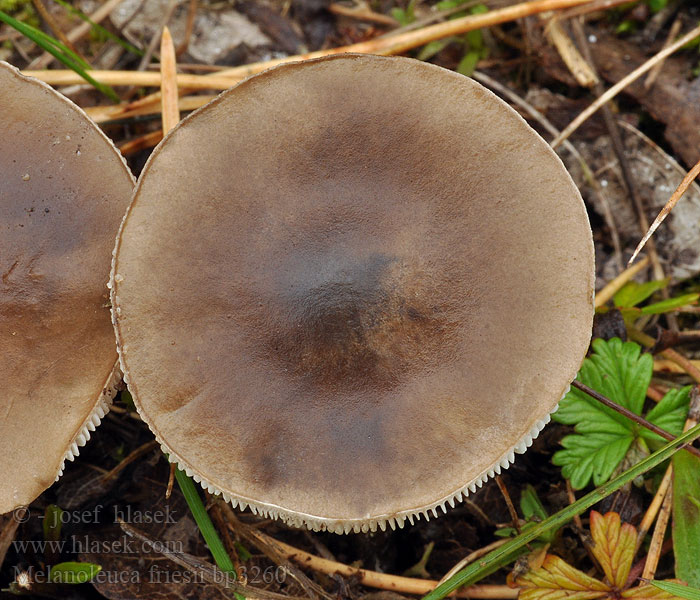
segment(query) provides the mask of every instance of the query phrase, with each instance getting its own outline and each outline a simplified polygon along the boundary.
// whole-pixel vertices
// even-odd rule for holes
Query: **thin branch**
[[[622,406],[614,402],[593,389],[577,380],[574,380],[571,385],[608,407],[668,441],[674,440],[676,437],[668,432]],[[684,449],[696,456],[700,458],[700,450],[687,445]]]
[[[615,259],[620,271],[624,270],[622,259],[620,239],[611,209],[609,201],[596,177],[583,157],[573,144],[566,139],[562,145],[580,164],[585,180],[593,189],[602,209],[605,222],[609,230],[614,252]],[[495,91],[523,109],[549,133],[554,136],[559,135],[559,130],[540,112],[508,87],[480,71],[473,71],[472,78]]]
[[[513,526],[519,535],[521,532],[518,514],[515,508],[507,488],[500,475],[495,476],[496,483],[504,499],[512,521]]]
[[[497,540],[486,546],[472,552],[458,562],[445,574],[439,582],[441,584],[449,579],[454,575],[476,559],[505,544],[509,540],[506,538]]]
[[[197,12],[198,0],[190,0],[189,5],[185,29],[184,35],[182,41],[176,50],[176,56],[179,57],[188,49],[194,27],[195,18]]]
[[[344,577],[351,577],[364,586],[401,593],[423,595],[435,589],[437,581],[388,574],[355,567],[314,555],[282,542],[256,529],[245,526],[237,520],[229,504],[221,503],[221,508],[232,522],[233,527],[245,527],[248,540],[258,546],[266,547],[266,551],[272,550],[280,556],[293,561],[302,567],[329,575],[340,575]],[[517,597],[519,591],[504,585],[475,585],[458,591],[455,597],[462,598],[511,600]]]
[[[654,521],[663,503],[670,486],[672,479],[672,464],[669,463],[663,478],[652,501],[649,506],[639,526],[638,531],[637,539],[635,547],[635,554],[637,553]]]
[[[657,568],[659,559],[661,555],[665,534],[671,514],[673,491],[670,487],[666,493],[665,497],[661,506],[652,537],[643,572],[641,578],[645,580],[653,579]]]
[[[668,201],[659,213],[649,228],[636,248],[628,264],[632,263],[644,246],[671,211],[696,178],[700,175],[700,162],[699,160],[685,176]]]
[[[140,541],[144,548],[163,555],[178,565],[199,576],[204,581],[215,586],[224,596],[233,598],[236,592],[246,598],[259,598],[265,600],[291,600],[292,597],[267,590],[240,584],[229,574],[219,569],[213,565],[195,556],[182,552],[177,552],[170,549],[167,543],[148,537],[145,533],[120,519],[116,520],[127,536],[132,537]]]
[[[625,284],[631,280],[640,272],[647,267],[650,261],[648,257],[644,257],[641,261],[629,267],[608,283],[596,294],[595,301],[595,307],[599,308],[605,305]]]
[[[670,46],[661,50],[661,51],[626,76],[610,88],[594,102],[574,119],[550,144],[552,148],[556,148],[575,131],[591,116],[605,104],[613,98],[621,91],[630,84],[654,67],[654,65],[663,60],[699,36],[700,36],[700,26],[697,26]]]
[[[663,67],[665,61],[660,61],[650,71],[644,83],[645,90],[649,90],[653,85]],[[669,31],[663,47],[668,47],[680,32],[682,25],[682,18],[676,18]]]
[[[33,4],[40,15],[57,38],[67,47],[82,59],[85,60],[85,58],[75,47],[58,25],[53,17],[46,8],[42,0],[33,0]]]
[[[363,21],[372,22],[391,27],[395,27],[399,24],[393,17],[373,11],[370,7],[365,4],[359,4],[352,6],[347,6],[338,2],[334,2],[328,6],[328,10],[333,14],[340,16],[347,17]]]
[[[73,44],[89,33],[92,28],[93,24],[98,24],[125,0],[108,0],[96,10],[89,16],[90,22],[83,22],[67,33],[66,38]],[[55,57],[45,51],[41,56],[33,60],[29,66],[30,69],[43,69],[47,67]]]
[[[480,14],[470,15],[397,35],[384,37],[345,46],[240,66],[222,71],[215,75],[178,75],[178,86],[196,89],[224,89],[249,76],[280,64],[344,53],[366,53],[382,55],[396,55],[424,45],[432,41],[507,22],[543,12],[589,4],[592,0],[532,0]],[[90,71],[96,80],[113,85],[159,86],[160,80],[158,73],[137,73],[126,71]],[[82,79],[76,76],[72,71],[60,70],[24,72],[52,85],[70,85],[82,83]]]
[[[700,369],[691,361],[673,349],[668,348],[660,352],[661,355],[676,364],[700,385]],[[650,336],[634,328],[629,328],[628,332],[631,339],[643,345],[648,348],[653,348],[656,344],[656,340]]]
[[[601,108],[606,126],[611,140],[614,153],[617,157],[622,175],[624,186],[635,210],[641,233],[648,228],[648,221],[643,203],[637,186],[626,156],[621,134],[609,103],[605,103]],[[598,98],[604,94],[604,89],[599,77],[597,77],[597,68],[585,33],[580,19],[572,19],[572,25],[585,57],[596,76],[596,80],[591,87]],[[655,244],[649,244],[649,255],[652,265],[655,279],[661,280],[666,277],[658,255]],[[667,315],[671,328],[677,330],[677,324],[673,315]],[[663,298],[668,298],[668,290],[662,290]]]

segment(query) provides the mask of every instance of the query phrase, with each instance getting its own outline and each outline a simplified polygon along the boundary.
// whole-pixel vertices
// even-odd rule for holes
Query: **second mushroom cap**
[[[0,482],[0,514],[30,503],[62,473],[65,461],[73,459],[108,410],[120,377],[109,310],[107,283],[114,237],[133,190],[134,180],[122,156],[107,137],[75,104],[40,81],[24,76],[8,63],[0,62]]]

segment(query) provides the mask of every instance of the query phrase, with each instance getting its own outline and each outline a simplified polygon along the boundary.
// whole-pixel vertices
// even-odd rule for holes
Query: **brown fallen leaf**
[[[629,523],[621,524],[619,513],[609,512],[604,516],[593,510],[590,516],[590,529],[594,544],[592,548],[592,552],[605,574],[608,581],[620,590],[625,586],[634,557],[636,540],[636,528]]]
[[[651,585],[644,585],[625,588],[634,557],[637,531],[631,524],[622,524],[618,513],[612,512],[602,515],[595,511],[591,511],[590,518],[591,537],[593,541],[591,552],[600,565],[605,575],[604,581],[596,579],[577,569],[555,555],[548,554],[540,568],[530,570],[514,578],[509,578],[509,584],[520,589],[519,600],[591,600],[601,598],[608,600],[618,600],[622,598],[629,600],[682,600]]]

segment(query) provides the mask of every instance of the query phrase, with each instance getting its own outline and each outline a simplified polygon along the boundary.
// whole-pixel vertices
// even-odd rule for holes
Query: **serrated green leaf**
[[[638,414],[642,410],[653,369],[653,357],[649,354],[641,354],[641,348],[638,344],[631,342],[623,342],[616,337],[607,342],[601,339],[596,339],[593,343],[594,354],[588,360],[590,367],[584,366],[584,377],[589,378],[591,384],[599,385],[596,389],[615,402]],[[619,414],[613,411],[615,415]]]
[[[69,584],[80,584],[88,582],[103,568],[99,565],[91,563],[75,562],[70,561],[57,564],[51,568],[50,575],[50,579],[52,583]]]
[[[559,410],[552,416],[555,421],[574,426],[576,434],[567,436],[562,441],[563,449],[554,454],[553,463],[562,467],[563,475],[570,479],[575,490],[585,487],[592,478],[595,485],[601,485],[607,481],[624,457],[632,443],[638,435],[639,427],[632,421],[610,408],[601,404],[580,390],[573,387],[561,402]],[[653,368],[653,358],[648,354],[641,354],[641,346],[632,342],[623,342],[616,337],[608,341],[598,339],[593,342],[594,353],[584,362],[576,379],[636,414],[641,414]],[[675,409],[672,400],[655,416],[659,418]]]
[[[700,600],[700,589],[684,585],[680,583],[669,581],[650,581],[649,583],[653,586],[675,596],[689,600]]]
[[[697,292],[690,294],[685,294],[674,298],[670,298],[641,308],[642,314],[659,314],[671,311],[687,305],[695,304],[700,296]]]
[[[617,466],[621,462],[633,440],[632,433],[623,436],[612,434],[590,434],[584,436],[574,435],[566,436],[561,442],[565,449],[555,452],[552,461],[556,466],[562,466],[562,475],[569,480],[574,489],[583,489],[591,479],[598,486],[608,481]]]
[[[678,435],[682,432],[683,426],[687,416],[689,404],[691,385],[680,389],[673,389],[668,392],[661,401],[652,408],[646,415],[646,419],[670,433],[674,435]],[[646,429],[641,429],[640,434],[647,440],[663,444],[665,440],[656,434]]]
[[[621,308],[625,308],[634,307],[648,298],[655,292],[668,286],[670,278],[646,282],[641,284],[634,281],[631,281],[624,285],[614,296],[613,301],[616,307]]]
[[[700,588],[700,529],[700,458],[685,452],[681,452],[673,458],[673,539],[675,562],[675,572],[676,576],[694,587]]]

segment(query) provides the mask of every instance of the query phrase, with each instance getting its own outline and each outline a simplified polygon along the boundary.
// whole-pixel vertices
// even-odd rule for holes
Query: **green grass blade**
[[[175,477],[202,535],[210,550],[217,566],[223,571],[229,573],[235,573],[234,566],[205,508],[201,498],[193,480],[187,476],[185,472],[176,467],[175,473]]]
[[[61,6],[91,26],[96,31],[114,41],[124,48],[127,51],[139,56],[143,56],[144,52],[111,32],[99,24],[91,20],[90,17],[64,0],[53,0]]]
[[[203,537],[219,569],[236,577],[236,572],[233,564],[208,514],[193,480],[181,469],[175,468],[175,477]],[[235,596],[237,600],[245,600],[244,596],[236,591]]]
[[[649,583],[655,587],[675,596],[689,600],[700,600],[700,589],[687,586],[678,583],[667,581],[649,581]]]
[[[39,29],[33,26],[13,18],[3,11],[0,11],[0,18],[9,25],[41,47],[48,51],[47,45],[52,47],[64,54],[74,62],[85,69],[89,69],[89,65],[80,57],[58,40],[50,36]]]
[[[3,11],[0,11],[0,21],[5,23],[16,30],[53,56],[68,68],[74,71],[89,83],[112,100],[119,103],[119,98],[112,88],[97,81],[88,74],[89,65],[75,53],[60,42],[36,28],[15,19]]]
[[[463,569],[425,596],[423,600],[441,600],[449,594],[462,586],[474,584],[485,576],[494,565],[502,563],[505,556],[509,555],[525,546],[536,538],[562,526],[573,518],[634,479],[668,459],[686,443],[690,443],[700,435],[700,424],[691,429],[666,445],[614,479],[592,491],[567,507],[524,532],[522,534]]]
[[[680,579],[695,587],[700,587],[700,459],[686,452],[677,454],[673,459],[673,514],[672,533],[675,562],[675,576]]]

